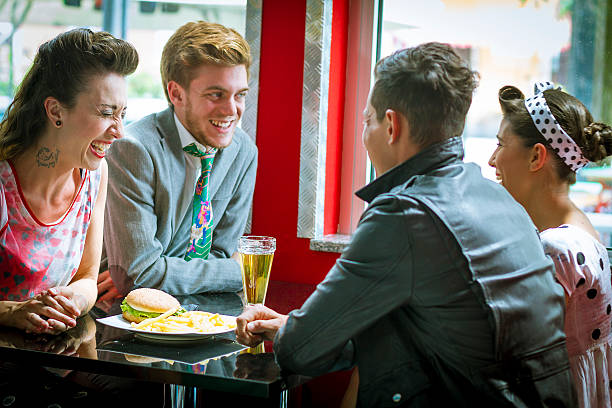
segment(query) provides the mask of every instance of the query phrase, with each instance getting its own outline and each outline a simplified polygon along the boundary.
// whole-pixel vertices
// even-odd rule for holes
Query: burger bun
[[[177,309],[181,307],[180,302],[172,296],[160,290],[149,288],[140,288],[129,292],[124,301],[132,310],[125,310],[122,305],[122,314],[123,318],[130,322],[139,323],[151,317],[148,317],[133,313],[140,312],[144,312],[148,314],[153,314],[153,316],[164,313],[172,309]]]
[[[149,288],[140,288],[130,291],[125,299],[128,304],[135,309],[146,312],[163,313],[173,308],[180,308],[180,303],[176,298],[169,294],[160,290]]]

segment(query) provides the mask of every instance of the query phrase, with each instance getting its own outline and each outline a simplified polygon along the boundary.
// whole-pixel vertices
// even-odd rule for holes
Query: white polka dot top
[[[580,407],[609,407],[612,372],[611,334],[612,316],[612,296],[611,271],[606,248],[588,233],[580,228],[572,225],[564,225],[544,231],[540,235],[546,252],[552,259],[555,265],[555,276],[564,289],[567,296],[565,319],[565,328],[570,365]]]
[[[606,248],[588,233],[580,228],[570,225],[563,225],[559,227],[547,230],[541,233],[541,237],[546,254],[551,257],[555,265],[555,274],[558,281],[564,288],[568,298],[565,327],[568,338],[568,350],[572,355],[585,350],[591,345],[608,339],[611,333],[612,313],[612,294],[610,266]]]

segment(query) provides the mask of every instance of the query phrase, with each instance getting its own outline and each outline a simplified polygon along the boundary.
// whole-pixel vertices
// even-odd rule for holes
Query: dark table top
[[[151,381],[200,387],[199,388],[257,397],[267,398],[304,380],[296,376],[284,375],[276,364],[272,353],[251,354],[235,341],[234,332],[204,338],[200,340],[164,341],[143,338],[130,332],[101,324],[95,319],[120,314],[119,300],[112,305],[96,305],[88,315],[78,319],[75,328],[56,336],[26,334],[9,328],[0,328],[0,361],[5,361],[140,379]],[[233,293],[177,297],[182,305],[197,305],[198,310],[237,316],[243,309],[241,297]]]

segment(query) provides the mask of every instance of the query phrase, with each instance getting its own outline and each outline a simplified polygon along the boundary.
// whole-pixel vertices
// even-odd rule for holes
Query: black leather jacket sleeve
[[[290,313],[287,323],[277,334],[274,347],[277,359],[283,369],[307,375],[319,375],[332,370],[342,356],[348,340],[409,300],[413,287],[412,274],[410,269],[412,253],[408,226],[404,212],[405,200],[400,201],[391,195],[381,195],[373,202],[365,213],[348,247],[313,294],[300,309]]]

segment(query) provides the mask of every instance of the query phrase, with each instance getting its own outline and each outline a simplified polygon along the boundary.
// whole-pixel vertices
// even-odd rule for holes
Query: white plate
[[[236,329],[229,329],[226,327],[220,327],[217,331],[204,333],[184,332],[153,332],[135,328],[131,326],[131,323],[126,320],[120,315],[115,315],[104,318],[96,319],[101,323],[113,327],[126,330],[134,333],[142,337],[150,339],[168,341],[178,341],[202,339],[211,336],[234,331]],[[235,316],[219,315],[226,321],[231,321],[235,322]]]

